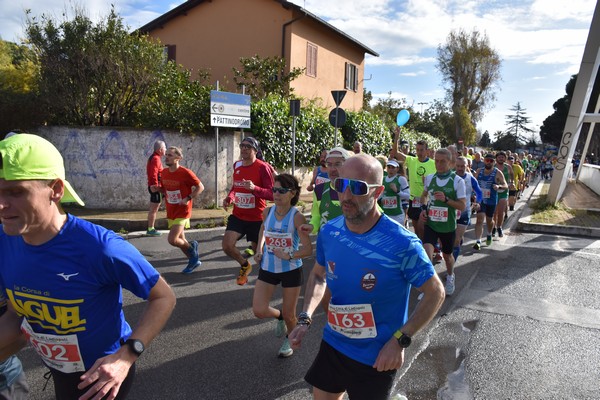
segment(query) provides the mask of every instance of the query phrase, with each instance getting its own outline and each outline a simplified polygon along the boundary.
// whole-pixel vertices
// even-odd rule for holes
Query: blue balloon
[[[397,124],[398,126],[402,126],[408,122],[410,115],[409,111],[405,109],[404,109],[400,111],[397,116]]]

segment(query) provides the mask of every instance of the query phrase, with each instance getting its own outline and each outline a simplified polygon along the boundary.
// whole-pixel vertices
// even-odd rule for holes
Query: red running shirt
[[[228,195],[234,206],[233,211],[233,215],[242,220],[247,221],[262,221],[262,213],[266,206],[266,200],[273,200],[273,195],[272,191],[273,183],[273,176],[272,167],[265,162],[257,159],[255,162],[248,166],[243,166],[242,161],[238,161],[234,164],[233,185]],[[255,186],[253,192],[242,187],[244,180],[253,182]]]
[[[190,218],[192,214],[192,200],[185,205],[178,204],[180,201],[191,194],[193,186],[198,187],[200,183],[199,178],[189,169],[180,166],[175,172],[171,172],[168,168],[164,168],[161,172],[161,179],[163,190],[165,197],[166,210],[168,219],[186,218]]]

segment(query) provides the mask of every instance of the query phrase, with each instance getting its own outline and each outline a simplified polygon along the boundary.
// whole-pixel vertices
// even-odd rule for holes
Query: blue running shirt
[[[384,214],[373,228],[364,234],[356,234],[347,229],[344,216],[337,217],[322,227],[318,235],[316,257],[319,264],[327,270],[327,285],[332,294],[328,323],[324,329],[323,340],[345,355],[369,366],[373,365],[382,347],[406,321],[408,317],[408,302],[411,285],[419,287],[434,275],[435,271],[417,236]]]
[[[116,352],[121,346],[120,341],[128,338],[132,331],[125,319],[122,309],[122,287],[143,299],[147,299],[151,290],[159,278],[159,274],[139,252],[135,247],[111,231],[68,214],[68,219],[58,234],[48,242],[35,247],[24,242],[22,236],[7,236],[0,227],[0,286],[5,288],[7,297],[18,314],[26,317],[22,327],[34,333],[29,340],[49,367],[65,372],[78,372],[89,369],[97,359]]]

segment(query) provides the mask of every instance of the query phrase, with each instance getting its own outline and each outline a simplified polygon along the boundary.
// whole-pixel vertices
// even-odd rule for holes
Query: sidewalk
[[[140,236],[144,234],[147,229],[147,210],[117,210],[95,209],[87,209],[83,207],[65,206],[64,208],[68,213],[102,226],[119,233],[126,234],[130,237]],[[217,227],[226,225],[227,219],[230,214],[231,208],[227,212],[223,208],[213,209],[209,209],[193,208],[190,223],[192,229],[197,229]],[[305,192],[300,197],[299,208],[305,215],[309,214],[312,206],[312,192]],[[166,231],[167,227],[166,212],[163,204],[157,215],[155,226],[156,229]]]

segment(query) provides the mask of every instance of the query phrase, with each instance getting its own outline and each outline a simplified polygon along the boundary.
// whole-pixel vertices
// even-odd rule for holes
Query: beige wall
[[[252,56],[258,54],[264,57],[281,56],[282,29],[285,23],[302,16],[302,13],[293,13],[272,0],[217,0],[204,2],[188,11],[186,15],[175,17],[162,27],[150,32],[151,36],[159,38],[164,45],[176,45],[176,62],[189,69],[209,69],[212,77],[210,83],[220,82],[220,90],[238,92],[232,77],[232,67],[240,68],[239,58]],[[318,46],[317,78],[303,75],[292,83],[297,95],[308,98],[321,98],[323,106],[330,109],[334,107],[331,90],[344,90],[345,62],[349,61],[359,67],[359,83],[357,92],[348,92],[340,107],[349,110],[357,110],[362,107],[363,91],[364,51],[346,39],[312,19],[304,16],[286,27],[285,58],[290,61],[291,67],[306,68],[306,46],[307,40]]]
[[[364,53],[359,49],[337,35],[332,33],[322,25],[311,19],[302,19],[292,25],[291,33],[292,51],[289,59],[292,67],[306,68],[306,57],[307,43],[309,42],[317,46],[317,77],[311,77],[305,74],[292,82],[295,94],[309,99],[320,98],[323,106],[332,110],[335,106],[331,93],[332,90],[345,90],[345,63],[349,62],[357,66],[359,74],[358,83],[358,90],[355,92],[348,90],[340,106],[347,110],[358,110],[362,107],[363,93]]]

